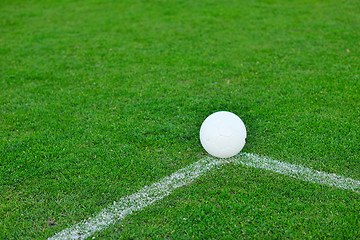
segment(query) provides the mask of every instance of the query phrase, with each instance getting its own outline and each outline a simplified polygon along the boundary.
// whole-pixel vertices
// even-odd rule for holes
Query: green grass
[[[80,1],[47,1],[1,0],[0,8],[0,239],[43,239],[98,212],[109,204],[194,162],[205,155],[197,137],[201,123],[210,114],[221,109],[237,113],[247,125],[248,137],[245,151],[360,180],[360,76],[360,14],[360,5],[357,0],[339,1],[233,0],[165,1],[161,0],[109,1],[92,0]],[[355,239],[360,237],[360,194],[300,181],[288,177],[242,166],[228,165],[177,191],[167,198],[94,235],[101,239],[152,239],[306,238],[334,238]]]

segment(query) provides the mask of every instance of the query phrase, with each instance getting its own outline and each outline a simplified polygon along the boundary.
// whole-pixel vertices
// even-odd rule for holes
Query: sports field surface
[[[0,239],[44,239],[59,236],[63,239],[197,239],[360,239],[360,4],[358,0],[181,0],[0,0]],[[247,142],[241,154],[227,160],[210,157],[199,143],[200,125],[209,114],[222,110],[233,112],[243,120],[247,129]],[[86,223],[92,231],[76,233],[70,231],[78,228],[85,229]]]

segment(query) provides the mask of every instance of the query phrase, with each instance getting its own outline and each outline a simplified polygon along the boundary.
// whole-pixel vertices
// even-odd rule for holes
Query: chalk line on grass
[[[95,232],[100,231],[106,228],[110,225],[122,219],[136,211],[140,210],[167,196],[175,189],[190,183],[200,176],[208,172],[215,167],[226,163],[227,161],[223,159],[217,159],[209,157],[206,157],[172,174],[149,186],[146,186],[133,194],[125,197],[104,209],[98,214],[66,229],[56,234],[48,240],[65,239],[84,239],[94,234]]]
[[[205,157],[194,163],[172,174],[149,186],[146,186],[135,193],[120,199],[119,201],[105,208],[99,213],[54,235],[48,240],[69,239],[83,239],[92,235],[96,232],[105,229],[115,222],[123,219],[128,215],[140,210],[169,195],[175,189],[190,183],[200,176],[205,174],[216,167],[231,162],[248,166],[262,169],[286,175],[306,181],[354,191],[360,193],[360,181],[349,178],[345,178],[337,175],[323,172],[297,165],[279,161],[249,153],[241,153],[236,156],[228,159],[221,159],[209,157]]]
[[[255,154],[247,153],[241,153],[236,156],[232,158],[228,159],[228,161],[256,168],[264,169],[269,171],[286,175],[302,180],[318,184],[326,185],[349,190],[360,193],[360,181],[349,178],[347,178],[334,174],[324,172],[316,170],[299,165],[292,164],[271,159],[266,157],[262,157]]]

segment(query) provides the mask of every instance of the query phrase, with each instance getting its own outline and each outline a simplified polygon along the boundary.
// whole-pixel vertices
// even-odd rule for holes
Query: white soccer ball
[[[202,145],[207,152],[212,155],[219,158],[228,158],[233,156],[237,154],[241,151],[245,144],[246,134],[246,128],[242,120],[236,115],[230,112],[224,111],[220,111],[212,114],[205,119],[200,129],[200,140]]]

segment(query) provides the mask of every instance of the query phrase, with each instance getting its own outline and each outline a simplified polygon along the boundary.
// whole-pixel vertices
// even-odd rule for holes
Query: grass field
[[[0,239],[44,239],[97,213],[110,204],[206,156],[198,137],[201,123],[211,113],[221,110],[233,111],[245,122],[249,137],[243,151],[355,179],[360,180],[360,3],[356,0],[339,1],[333,0],[220,0],[177,1],[173,0],[82,0],[40,1],[0,0]],[[176,190],[168,197],[94,235],[95,239],[273,239],[280,238],[303,239],[360,239],[360,193],[302,181],[267,171],[229,163],[190,184]]]

